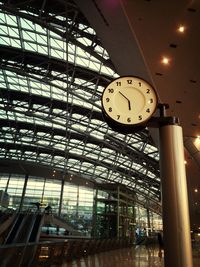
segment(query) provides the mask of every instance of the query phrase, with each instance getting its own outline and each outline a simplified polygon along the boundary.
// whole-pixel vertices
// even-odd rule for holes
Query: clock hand
[[[131,106],[130,101],[124,94],[119,91],[119,92],[128,102],[129,110],[131,110]]]
[[[131,107],[130,100],[128,100],[129,110],[131,110]]]

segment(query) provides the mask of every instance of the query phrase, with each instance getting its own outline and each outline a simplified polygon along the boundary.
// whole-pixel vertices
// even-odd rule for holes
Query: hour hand
[[[128,105],[130,111],[131,110],[131,106],[130,101],[124,94],[119,91],[119,93],[128,101]]]

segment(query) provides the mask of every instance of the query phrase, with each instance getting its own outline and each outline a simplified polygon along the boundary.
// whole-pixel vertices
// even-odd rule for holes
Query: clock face
[[[157,105],[157,96],[155,91],[153,87],[141,78],[130,76],[118,78],[111,82],[105,89],[102,96],[102,101],[103,111],[110,119],[114,121],[118,124],[129,125],[138,125],[142,124],[148,120],[152,116],[156,109]]]

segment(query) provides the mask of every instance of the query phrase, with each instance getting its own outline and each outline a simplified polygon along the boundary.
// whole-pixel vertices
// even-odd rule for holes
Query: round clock
[[[102,104],[104,116],[107,122],[113,126],[124,126],[124,130],[127,126],[127,129],[139,126],[144,126],[145,124],[151,117],[155,111],[157,106],[158,100],[156,92],[152,86],[144,80],[138,77],[132,76],[127,76],[125,77],[120,77],[114,80],[104,89],[102,97]]]

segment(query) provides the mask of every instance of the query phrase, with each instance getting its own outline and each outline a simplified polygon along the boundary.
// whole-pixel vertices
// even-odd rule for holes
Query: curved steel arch
[[[9,47],[5,45],[0,45],[0,52],[1,66],[2,68],[8,66],[13,68],[13,70],[19,68],[19,65],[23,69],[24,73],[32,72],[37,74],[42,72],[45,77],[53,78],[53,75],[50,73],[53,71],[61,73],[66,73],[74,78],[80,78],[86,80],[93,81],[94,77],[97,77],[99,85],[104,86],[110,81],[110,77],[102,74],[100,75],[96,72],[83,67],[75,66],[71,63],[66,63],[66,61],[55,58],[49,57],[46,55],[34,52],[29,51],[25,51],[19,48]],[[30,65],[41,68],[39,70],[34,70],[26,65]],[[8,62],[11,61],[12,63]]]
[[[78,46],[99,60],[105,65],[115,70],[114,66],[110,59],[105,59],[96,52],[94,51],[94,47],[100,43],[98,39],[97,39],[95,35],[88,34],[84,34],[75,26],[71,27],[67,27],[67,22],[63,23],[59,20],[48,14],[48,19],[42,17],[40,13],[37,12],[40,7],[37,1],[30,1],[30,6],[26,4],[22,7],[21,5],[18,6],[16,2],[10,3],[13,1],[3,1],[7,3],[0,5],[1,9],[6,11],[12,14],[26,19],[36,23],[41,26],[46,28],[57,34],[68,41],[73,43],[73,44]],[[92,45],[88,47],[84,45],[80,42],[76,40],[77,39],[73,36],[77,34],[82,36],[86,36],[92,41]],[[77,16],[78,9],[77,8],[68,10],[64,11],[64,15],[69,16],[73,20],[75,16]],[[56,14],[60,15],[60,10],[50,9],[48,5],[44,6],[48,13],[50,11]],[[29,11],[29,8],[34,7],[34,8],[30,10],[40,16],[37,17],[20,11],[21,10]],[[76,24],[81,22],[89,26],[86,19],[81,15],[81,19],[76,22]],[[58,27],[55,27],[55,25],[64,27],[65,31],[61,31]],[[65,9],[65,4],[72,3],[70,1],[63,2]],[[63,13],[63,7],[61,4],[60,7]],[[15,8],[18,7],[18,9]]]
[[[23,156],[26,151],[32,152],[36,155],[44,154],[56,156],[64,158],[67,162],[72,159],[80,163],[79,170],[81,172],[83,163],[93,164],[95,178],[98,178],[98,173],[95,172],[97,166],[103,167],[110,171],[111,175],[116,174],[118,178],[110,178],[110,173],[106,176],[101,175],[99,178],[108,182],[118,182],[120,181],[150,202],[157,203],[159,199],[159,188],[160,186],[158,161],[154,158],[150,157],[145,150],[145,146],[138,148],[136,143],[142,142],[146,145],[150,144],[146,131],[135,136],[135,141],[130,141],[134,145],[127,143],[132,137],[118,134],[109,129],[103,120],[100,112],[100,105],[97,103],[100,99],[101,90],[97,86],[103,87],[112,77],[95,70],[85,67],[76,65],[58,58],[49,57],[49,55],[26,50],[23,46],[24,39],[20,36],[22,46],[18,48],[6,45],[1,45],[0,48],[2,76],[4,78],[5,86],[1,91],[1,105],[0,110],[4,117],[0,122],[4,129],[0,129],[0,145],[2,160],[6,158],[8,154],[15,156],[19,153],[19,158]],[[57,7],[54,11],[57,15],[65,17],[68,13],[71,24],[67,26],[65,32],[58,31],[55,26],[59,24],[59,20],[54,18],[49,12],[48,7],[44,6],[40,13],[37,13],[39,1],[31,1],[26,7],[23,2],[19,1],[1,1],[7,4],[1,6],[1,8],[14,15],[23,17],[59,35],[61,39],[64,39],[80,47],[97,59],[104,65],[114,69],[109,59],[100,55],[95,51],[95,47],[100,45],[99,39],[77,27],[78,24],[85,23],[85,28],[89,26],[84,18],[78,19],[73,15],[78,11],[74,5],[71,11],[62,10],[61,6],[65,6],[66,1],[59,1]],[[49,86],[49,90],[54,87],[63,91],[72,97],[72,102],[64,102],[53,97],[40,96],[40,93],[34,94],[33,89],[28,83],[36,81]],[[75,154],[66,150],[50,147],[45,143],[56,136],[64,137],[67,143],[66,146],[79,150],[81,145],[83,145],[81,154]],[[20,87],[20,83],[9,81],[12,80],[22,79],[22,76],[28,85],[28,93],[16,91],[13,86]],[[89,38],[92,43],[90,47],[83,45],[75,39],[75,36]],[[84,92],[89,93],[90,98],[84,97],[78,92],[69,89],[69,85]],[[61,81],[66,84],[66,89],[52,82]],[[29,133],[19,136],[18,129],[23,130],[29,130]],[[73,101],[73,96],[82,101],[79,106]],[[89,144],[96,145],[99,150],[95,151],[95,148],[89,150]],[[55,115],[52,111],[59,108],[60,112],[55,119]],[[38,145],[30,141],[31,138],[42,143]],[[125,165],[125,156],[130,161],[130,166]],[[87,81],[91,82],[93,88],[88,88]],[[92,157],[86,156],[89,151],[96,157]],[[21,12],[20,10],[28,10],[33,14]],[[89,103],[93,106],[89,109],[84,103]],[[109,157],[113,158],[113,163],[108,163]],[[85,171],[82,174],[90,176],[90,172]],[[45,136],[39,136],[39,131],[44,132]],[[82,80],[79,85],[74,79]],[[45,122],[51,124],[51,127],[45,126]],[[54,144],[60,145],[59,141],[55,140]],[[32,163],[36,162],[36,158],[32,157]],[[48,19],[44,21],[44,12]],[[78,141],[72,145],[71,140]],[[48,20],[56,25],[51,26]],[[82,116],[81,119],[72,116]],[[13,73],[13,77],[9,76],[9,73]],[[52,72],[60,73],[57,76]],[[38,109],[33,106],[40,105]],[[97,135],[101,133],[102,139]],[[19,34],[23,30],[19,28]],[[33,122],[27,122],[30,118]],[[30,140],[25,142],[23,138]],[[48,160],[45,165],[48,166],[49,162]],[[136,164],[141,167],[135,168]],[[50,133],[51,138],[47,137]],[[109,152],[105,153],[106,148]],[[73,127],[75,123],[77,128]],[[78,129],[79,126],[84,129]],[[109,151],[113,151],[114,155]],[[73,173],[73,165],[71,170]]]
[[[10,109],[14,111],[15,109],[15,105],[11,103],[15,100],[27,102],[27,111],[25,111],[25,114],[29,113],[33,117],[36,111],[33,107],[34,104],[39,104],[45,106],[51,110],[46,112],[50,115],[54,114],[53,113],[53,109],[56,108],[62,109],[63,111],[70,112],[71,109],[71,114],[76,113],[80,114],[84,116],[89,116],[90,110],[84,107],[80,109],[80,107],[75,105],[68,104],[66,108],[66,103],[56,100],[49,100],[47,97],[35,95],[29,95],[29,94],[16,91],[8,91],[4,88],[1,92],[2,97],[9,99],[9,103],[7,105],[5,104],[4,108],[8,110]],[[124,153],[121,149],[122,146],[119,140],[116,139],[112,136],[106,134],[104,139],[104,148],[107,142],[106,148],[115,148],[115,150],[121,151],[125,155],[132,155],[130,158],[136,162],[143,161],[146,163],[146,169],[151,170],[157,175],[159,175],[157,170],[157,166],[158,162],[154,159],[150,158],[147,154],[142,154],[135,148],[131,148],[130,146],[126,146]],[[102,144],[103,142],[100,140],[93,141],[96,139],[88,135],[84,135],[80,133],[76,135],[76,139],[83,140],[87,137],[87,141],[89,142]],[[90,114],[90,119],[97,119],[102,122],[104,121],[101,113],[95,111]],[[45,129],[45,127],[39,125],[36,127],[41,128]],[[62,130],[61,132],[66,135],[67,131]],[[74,136],[75,134],[73,133],[70,135]],[[67,113],[65,116],[67,120]],[[12,121],[11,124],[15,125]],[[3,123],[2,119],[0,123]],[[25,125],[22,122],[21,125]],[[111,142],[113,143],[111,146]],[[4,124],[5,126],[5,119]]]

